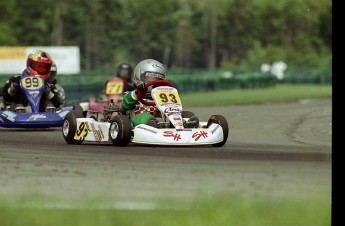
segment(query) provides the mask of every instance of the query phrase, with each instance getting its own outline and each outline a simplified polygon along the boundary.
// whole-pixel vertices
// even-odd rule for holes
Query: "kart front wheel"
[[[80,144],[84,141],[79,140],[75,140],[74,138],[77,128],[76,116],[74,112],[69,112],[64,118],[62,129],[63,136],[65,140],[68,144]]]
[[[220,147],[224,145],[226,143],[228,136],[229,129],[228,124],[228,123],[225,117],[221,115],[213,115],[209,118],[207,126],[208,127],[213,123],[219,124],[222,127],[223,131],[223,141],[215,144],[212,144],[212,146],[216,147]]]
[[[132,126],[130,120],[127,116],[123,115],[116,115],[110,120],[111,124],[109,130],[109,136],[113,144],[117,146],[127,146],[130,141],[132,133]]]

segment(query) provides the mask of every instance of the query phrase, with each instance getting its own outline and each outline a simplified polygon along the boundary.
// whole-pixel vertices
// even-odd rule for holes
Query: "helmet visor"
[[[145,82],[146,83],[150,81],[157,80],[163,80],[165,79],[165,75],[159,73],[153,72],[145,72],[145,73],[141,75],[141,81]]]
[[[30,66],[33,70],[37,71],[40,75],[46,75],[50,72],[51,64],[43,62],[33,62],[35,61],[31,62]]]

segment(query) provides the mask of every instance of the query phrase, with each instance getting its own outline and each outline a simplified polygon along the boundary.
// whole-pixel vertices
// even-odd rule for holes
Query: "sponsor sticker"
[[[68,110],[64,110],[58,113],[58,115],[62,118],[64,118],[67,114],[67,113],[71,112]]]
[[[28,121],[34,121],[38,119],[46,119],[46,115],[42,114],[33,114],[35,115],[31,115],[27,120]]]
[[[102,139],[100,140],[104,139],[104,135],[102,130],[100,126],[98,126],[98,130],[99,129],[98,131],[99,137]]]
[[[219,129],[220,125],[218,124],[211,132],[212,134],[216,133],[214,132]]]
[[[39,93],[39,91],[29,91],[29,94],[33,96],[33,97],[37,97]]]
[[[100,126],[98,126],[98,131],[95,127],[94,123],[90,123],[91,127],[95,140],[95,141],[100,142],[101,142],[101,141],[104,137],[104,135]]]
[[[182,139],[180,134],[179,133],[175,133],[172,131],[164,131],[163,134],[164,137],[173,137],[173,138],[174,141],[178,141]]]
[[[14,113],[10,111],[4,111],[3,113],[2,111],[2,116],[3,116],[9,120],[10,121],[14,122],[17,115]]]
[[[181,109],[172,107],[167,107],[164,111],[165,114],[169,116],[170,115],[175,114],[179,114],[183,111]]]
[[[138,129],[141,129],[152,133],[157,134],[157,131],[155,131],[151,129],[140,126],[137,126]]]
[[[208,137],[208,133],[202,130],[203,131],[193,133],[192,138],[196,141],[197,141],[201,138],[206,138]]]

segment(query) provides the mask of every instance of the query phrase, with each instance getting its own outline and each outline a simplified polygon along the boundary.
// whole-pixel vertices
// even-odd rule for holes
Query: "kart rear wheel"
[[[117,146],[127,146],[130,141],[132,134],[132,126],[129,118],[125,115],[116,115],[110,120],[111,124],[109,130],[109,136],[113,144]]]
[[[79,103],[74,103],[72,108],[74,111],[74,115],[75,113],[76,118],[81,118],[85,117],[83,113],[83,109],[80,105]]]
[[[213,123],[219,124],[222,127],[223,131],[223,141],[215,144],[212,144],[212,146],[216,147],[220,147],[224,145],[226,143],[228,136],[229,129],[228,124],[228,123],[225,117],[221,115],[213,115],[209,118],[207,126],[208,127]]]
[[[65,140],[68,144],[80,144],[84,141],[79,140],[75,140],[74,138],[77,128],[77,124],[76,119],[77,117],[75,113],[73,112],[69,112],[64,118],[62,129],[63,136]]]

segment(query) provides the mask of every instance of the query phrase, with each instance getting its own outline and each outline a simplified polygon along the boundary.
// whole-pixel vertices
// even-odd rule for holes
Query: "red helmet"
[[[27,67],[28,71],[32,73],[32,74],[36,74],[40,75],[43,79],[46,79],[50,72],[52,63],[52,60],[50,56],[47,52],[39,50],[36,50],[36,51],[30,54],[29,55],[27,59]]]

